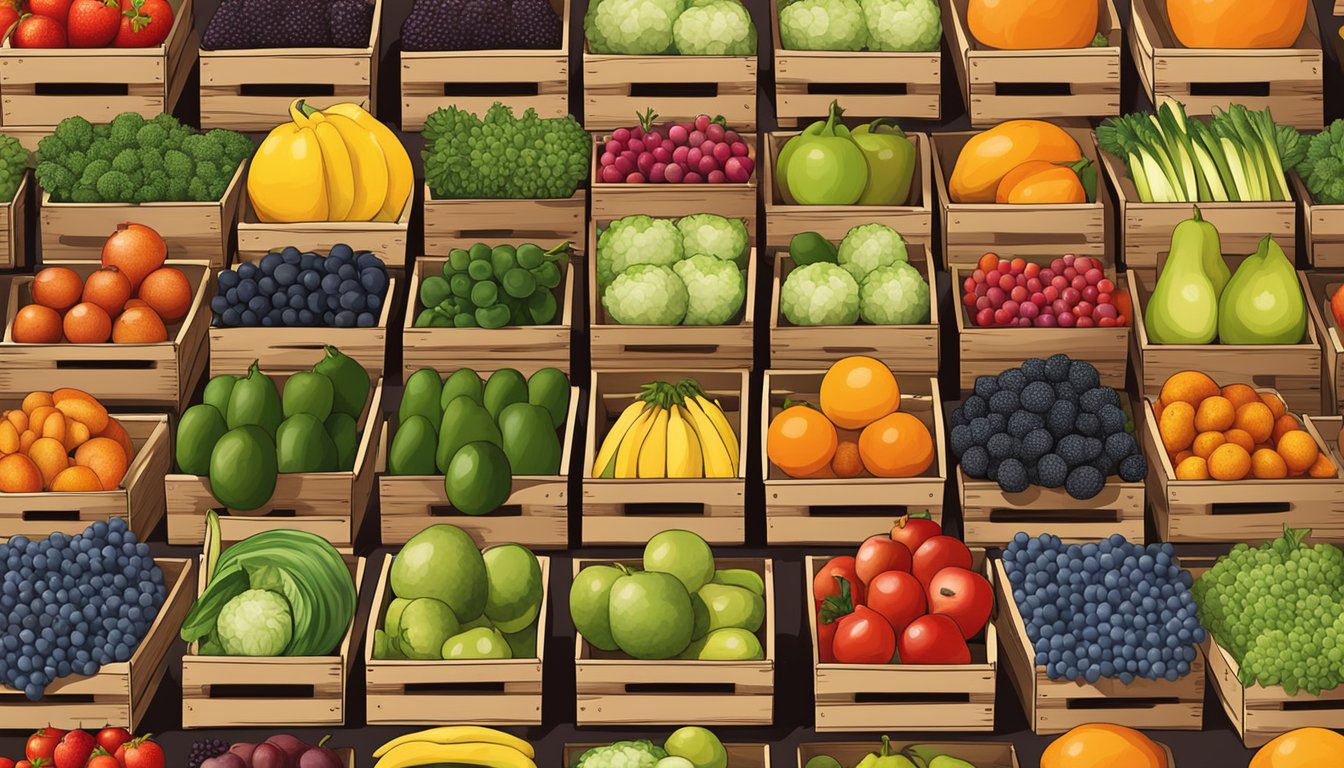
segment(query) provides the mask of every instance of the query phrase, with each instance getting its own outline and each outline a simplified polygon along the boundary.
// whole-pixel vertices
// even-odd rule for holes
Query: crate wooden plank
[[[977,768],[1021,768],[1015,747],[1011,742],[970,741],[962,742],[938,742],[891,740],[893,754],[911,746],[924,747],[938,754],[944,754],[969,762]],[[797,751],[798,759],[797,768],[804,768],[809,761],[818,756],[831,756],[844,765],[855,765],[869,754],[879,750],[881,741],[861,742],[808,742],[799,744]],[[1175,768],[1174,762],[1168,761],[1168,768]]]
[[[0,204],[0,270],[8,270],[26,267],[26,247],[29,234],[27,230],[26,216],[30,204],[29,189],[35,189],[36,185],[30,172],[24,171],[15,194],[11,200]]]
[[[1047,488],[1035,485],[1020,493],[1003,492],[997,482],[970,478],[958,465],[957,482],[963,513],[964,541],[971,546],[1002,547],[1020,530],[1034,536],[1051,533],[1070,543],[1096,541],[1118,532],[1132,542],[1144,542],[1144,482],[1123,482],[1118,476],[1108,476],[1101,492],[1090,500],[1072,498],[1063,488]]]
[[[260,222],[249,202],[244,202],[242,216],[238,224],[238,257],[240,261],[258,261],[273,249],[293,246],[304,252],[328,253],[335,244],[346,244],[356,251],[369,251],[382,260],[390,270],[404,270],[408,258],[407,247],[408,228],[415,197],[413,189],[408,195],[397,221],[347,222]]]
[[[1302,205],[1301,225],[1306,245],[1306,256],[1307,264],[1317,269],[1344,269],[1344,205],[1329,205],[1316,203],[1296,170],[1288,172],[1293,188],[1293,195]]]
[[[1279,685],[1263,686],[1259,684],[1244,686],[1239,679],[1239,666],[1232,654],[1210,635],[1202,647],[1208,662],[1208,675],[1219,702],[1246,747],[1257,749],[1283,733],[1300,728],[1314,727],[1339,730],[1344,728],[1344,685],[1314,695],[1302,690],[1291,696]]]
[[[922,475],[909,478],[878,478],[868,474],[848,479],[793,479],[773,464],[762,449],[761,469],[765,487],[767,539],[770,544],[854,544],[890,528],[892,521],[904,514],[927,512],[936,523],[942,520],[944,490],[948,474],[940,393],[936,378],[898,374],[901,396],[900,410],[918,417],[933,437],[935,462]],[[818,403],[821,380],[825,374],[823,370],[767,370],[764,377],[759,444],[767,446],[769,423],[782,411],[785,400]],[[858,440],[855,431],[841,431],[841,439]]]
[[[568,241],[579,250],[585,250],[584,237],[586,232],[585,215],[587,191],[579,188],[570,198],[534,200],[512,199],[488,200],[464,199],[434,199],[427,184],[424,189],[424,225],[425,255],[447,256],[453,248],[467,248],[478,242],[518,244],[531,242],[546,247]]]
[[[724,743],[724,748],[726,752],[729,766],[733,768],[770,768],[770,746],[766,744],[752,744]],[[590,748],[607,745],[598,743],[567,744],[564,745],[562,766],[573,766],[583,753]]]
[[[755,231],[758,180],[762,173],[757,135],[742,128],[739,132],[757,166],[747,183],[699,184],[635,184],[602,182],[598,180],[599,160],[603,152],[603,145],[611,133],[594,133],[590,177],[592,202],[590,219],[608,221],[632,215],[645,215],[670,218],[708,212],[727,217],[745,219],[749,233]],[[739,125],[730,118],[728,125],[729,130],[739,130]],[[679,62],[710,57],[677,57]],[[632,123],[633,115],[619,123],[617,127]]]
[[[1331,308],[1330,298],[1344,283],[1344,272],[1336,271],[1310,270],[1304,273],[1307,290],[1307,304],[1311,322],[1320,341],[1322,353],[1322,414],[1338,414],[1344,406],[1344,345],[1341,341],[1341,329]]]
[[[765,618],[756,634],[764,651],[764,659],[752,661],[636,660],[619,651],[609,652],[591,647],[579,632],[575,638],[575,664],[578,725],[701,725],[705,726],[768,725],[773,722],[773,698],[776,655],[775,640],[775,596],[772,559],[715,557],[715,568],[742,568],[755,571],[765,582]],[[587,565],[612,562],[638,568],[640,560],[608,560],[574,559],[573,576]]]
[[[624,55],[591,53],[586,42],[582,54],[584,113],[585,127],[591,130],[612,129],[632,125],[634,116],[652,108],[662,121],[689,121],[701,114],[724,115],[732,127],[753,131],[757,123],[756,83],[758,68],[757,56]]]

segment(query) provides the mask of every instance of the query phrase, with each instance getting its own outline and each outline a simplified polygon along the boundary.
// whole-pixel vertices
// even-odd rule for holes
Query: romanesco
[[[434,199],[543,199],[571,197],[589,172],[590,137],[573,118],[540,118],[531,108],[517,119],[509,107],[496,102],[483,118],[455,107],[439,108],[427,118],[423,132],[426,147],[422,152],[426,181]]]

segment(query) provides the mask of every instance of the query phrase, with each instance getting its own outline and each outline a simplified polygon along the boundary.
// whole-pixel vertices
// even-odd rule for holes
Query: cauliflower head
[[[779,11],[779,20],[781,43],[785,49],[802,50],[850,51],[863,50],[867,44],[868,32],[864,22],[862,7],[857,0],[798,0]]]
[[[682,234],[671,220],[653,218],[642,214],[615,220],[599,237],[597,248],[597,265],[599,285],[605,286],[631,266],[639,264],[670,266],[684,258]]]
[[[280,594],[266,589],[248,589],[224,604],[217,618],[216,631],[225,654],[232,656],[268,657],[281,655],[292,639],[293,623],[290,605]]]
[[[672,269],[684,284],[688,297],[688,304],[683,324],[702,326],[722,325],[730,321],[742,307],[746,289],[745,276],[735,263],[718,259],[704,254],[697,254],[677,263]]]
[[[900,261],[908,261],[907,247],[903,237],[893,229],[883,224],[872,223],[854,227],[846,234],[839,247],[837,256],[838,264],[849,271],[856,282],[861,284],[866,276],[875,269]]]
[[[781,312],[790,323],[796,326],[853,325],[859,318],[859,286],[851,274],[840,266],[827,262],[818,262],[793,270],[787,277],[782,287],[780,300]]]
[[[604,746],[594,747],[584,752],[579,758],[574,768],[652,768],[668,754],[660,747],[647,740],[637,741],[620,741]]]
[[[939,4],[933,0],[860,0],[865,24],[869,34],[868,49],[875,51],[921,52],[938,50],[941,42],[942,30]]]
[[[860,288],[860,318],[866,323],[877,325],[917,325],[928,324],[930,317],[930,288],[918,271],[907,262],[898,261],[874,270],[867,275]]]
[[[730,219],[712,214],[696,214],[684,217],[677,222],[677,228],[681,234],[684,254],[689,255],[703,254],[719,259],[736,262],[740,266],[745,266],[745,260],[748,253],[748,235],[744,221],[740,219]]]
[[[679,54],[686,55],[755,55],[757,46],[757,32],[749,13],[738,0],[713,0],[709,2],[696,2],[677,17],[673,27],[674,44]]]
[[[668,326],[680,324],[687,314],[688,298],[686,286],[670,267],[651,264],[639,264],[631,267],[618,275],[602,294],[603,305],[612,320],[620,325],[649,325]]]
[[[685,8],[685,0],[603,0],[589,7],[585,19],[585,32],[589,47],[595,53],[639,55],[651,55],[669,52],[673,46],[673,25]]]

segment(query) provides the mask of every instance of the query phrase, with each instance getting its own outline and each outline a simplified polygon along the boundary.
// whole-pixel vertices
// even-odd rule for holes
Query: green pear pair
[[[889,737],[883,735],[881,751],[867,754],[854,768],[977,768],[974,764],[923,745],[911,745],[898,752],[891,744]],[[838,760],[828,755],[816,755],[807,762],[805,768],[845,768]]]

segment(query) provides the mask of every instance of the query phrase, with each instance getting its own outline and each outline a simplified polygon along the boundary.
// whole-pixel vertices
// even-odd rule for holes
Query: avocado
[[[351,471],[354,467],[359,441],[359,430],[354,418],[344,413],[337,412],[330,415],[326,420],[324,425],[336,448],[337,460],[337,467],[339,471]]]
[[[497,419],[504,408],[513,403],[527,402],[529,395],[526,379],[517,370],[506,368],[493,372],[484,386],[483,405],[492,417]]]
[[[513,475],[556,475],[560,472],[561,446],[546,408],[526,403],[514,403],[504,408],[499,416],[498,423],[504,452],[508,458]]]
[[[211,378],[204,389],[203,402],[213,406],[223,415],[227,414],[228,406],[232,390],[237,382],[242,377],[232,374],[222,374]]]
[[[460,395],[469,397],[478,404],[483,404],[483,392],[484,384],[478,375],[472,369],[462,368],[448,376],[444,381],[440,397],[440,406],[442,410],[446,410],[449,403]]]
[[[442,383],[437,372],[428,368],[421,368],[413,373],[406,381],[402,399],[399,408],[399,421],[403,423],[412,415],[421,415],[433,424],[439,424],[442,418],[442,409],[440,405],[440,398]]]
[[[546,409],[550,416],[553,429],[560,429],[567,419],[570,393],[570,382],[564,373],[554,368],[543,368],[535,372],[528,380],[528,402]]]
[[[309,413],[321,421],[328,418],[332,411],[334,392],[333,385],[328,377],[312,371],[302,371],[294,374],[285,381],[282,396],[282,407],[283,415],[288,418],[298,413]]]
[[[496,510],[508,499],[512,489],[511,476],[507,457],[496,443],[479,441],[466,444],[455,453],[445,472],[445,491],[450,502],[458,511],[468,515],[482,515]]]
[[[258,364],[254,361],[247,375],[239,379],[233,387],[229,399],[228,409],[225,413],[227,425],[231,430],[246,425],[255,425],[261,427],[273,441],[283,416],[280,396],[271,378],[260,371]]]
[[[229,430],[219,439],[211,453],[209,479],[212,492],[216,499],[230,509],[242,511],[255,510],[267,503],[274,491],[278,471],[275,444],[264,428],[253,424],[247,424]]]
[[[277,469],[280,473],[325,472],[337,471],[337,455],[335,445],[326,431],[324,424],[311,414],[299,413],[283,421],[277,431],[276,442]]]
[[[224,417],[213,405],[199,404],[191,407],[184,413],[179,423],[175,451],[175,457],[179,470],[187,475],[204,476],[209,474],[210,455],[217,442],[228,430]]]
[[[328,345],[325,349],[325,357],[315,365],[313,370],[326,376],[332,381],[334,393],[333,402],[333,410],[357,418],[361,415],[371,387],[369,375],[359,363],[342,353],[335,347]]]
[[[480,441],[490,442],[498,446],[502,446],[502,436],[495,421],[483,406],[479,405],[468,397],[462,396],[451,401],[444,413],[439,433],[438,445],[435,455],[435,463],[439,472],[446,472],[451,461],[461,447],[471,442]]]
[[[387,471],[390,476],[420,476],[436,474],[435,457],[437,442],[437,435],[434,426],[421,414],[413,414],[397,428],[393,436],[388,456]]]

